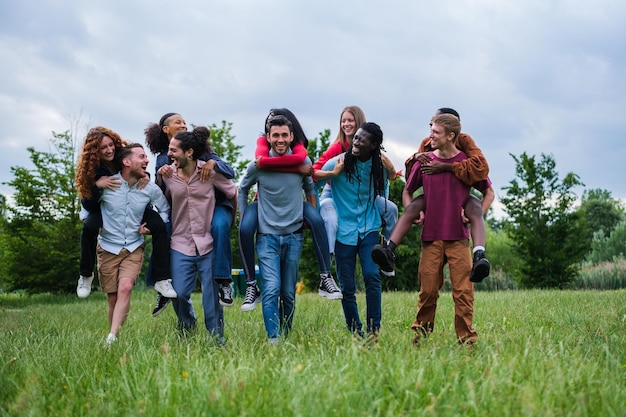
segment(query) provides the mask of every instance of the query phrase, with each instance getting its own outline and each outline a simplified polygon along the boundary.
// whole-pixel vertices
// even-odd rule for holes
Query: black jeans
[[[158,213],[148,206],[144,212],[142,223],[146,223],[147,228],[151,231],[153,250],[151,259],[153,278],[157,281],[170,278],[171,271],[170,270],[169,238],[167,233],[165,224]],[[99,207],[92,211],[84,222],[80,240],[81,247],[80,264],[80,275],[87,277],[92,275],[95,266],[97,237],[102,226],[102,215]]]

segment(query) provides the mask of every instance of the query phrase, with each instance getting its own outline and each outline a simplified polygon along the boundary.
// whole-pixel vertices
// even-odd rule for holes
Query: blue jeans
[[[238,231],[239,249],[247,284],[250,285],[256,283],[255,271],[254,252],[254,236],[258,226],[258,203],[255,201],[247,206],[241,219]],[[316,208],[315,208],[307,202],[303,202],[303,219],[310,229],[315,253],[319,267],[320,273],[326,273],[330,272],[330,260],[329,247],[325,229],[324,222]]]
[[[196,286],[196,276],[199,276],[202,289],[202,302],[204,314],[205,327],[211,335],[222,338],[224,333],[224,319],[223,310],[218,297],[219,285],[213,278],[214,250],[204,255],[188,256],[171,249],[171,261],[172,285],[178,296],[173,302],[173,306],[178,318],[178,328],[185,330],[190,330],[194,328],[197,320],[190,297]]]
[[[378,195],[375,200],[375,203],[380,213],[384,223],[382,228],[381,233],[388,241],[392,231],[397,221],[398,217],[398,208],[396,204],[382,196]]]
[[[215,252],[214,279],[222,281],[232,281],[232,253],[230,233],[232,222],[232,210],[228,207],[221,205],[216,205],[211,224],[211,234],[213,238],[213,252]]]
[[[262,296],[262,308],[265,326],[268,338],[277,338],[282,332],[286,337],[291,329],[295,307],[296,285],[298,278],[298,270],[303,240],[302,232],[284,235],[262,234],[257,234],[257,246],[260,272],[263,289]]]
[[[356,257],[358,253],[366,291],[366,305],[367,333],[379,333],[382,314],[382,289],[378,266],[373,262],[371,254],[372,249],[378,240],[378,232],[374,231],[367,234],[363,239],[359,239],[356,246],[347,245],[337,242],[335,255],[338,276],[342,289],[343,296],[342,305],[348,330],[353,333],[363,334],[356,298],[356,283],[355,279]]]

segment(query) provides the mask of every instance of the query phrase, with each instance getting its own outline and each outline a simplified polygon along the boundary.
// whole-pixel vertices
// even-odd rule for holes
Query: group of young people
[[[182,115],[168,112],[145,129],[147,147],[157,156],[154,182],[147,172],[148,158],[141,144],[125,142],[116,132],[100,126],[89,130],[78,163],[76,182],[83,208],[84,225],[81,240],[81,258],[77,294],[81,299],[90,295],[96,258],[101,289],[107,294],[110,331],[105,342],[114,343],[130,308],[130,296],[143,262],[144,234],[152,234],[153,249],[146,280],[158,292],[153,317],[161,313],[172,302],[182,334],[195,329],[197,320],[190,297],[200,279],[205,326],[213,341],[224,344],[224,307],[233,306],[231,280],[232,259],[230,233],[240,213],[238,233],[239,248],[247,285],[241,311],[251,311],[260,300],[268,343],[275,344],[291,330],[295,309],[296,283],[305,227],[310,230],[320,273],[319,294],[332,300],[341,299],[347,328],[351,333],[376,340],[380,330],[382,314],[382,290],[380,272],[394,277],[394,250],[414,224],[423,224],[423,246],[418,276],[420,287],[418,308],[413,328],[419,338],[432,333],[438,294],[443,282],[443,264],[449,263],[455,306],[455,327],[459,343],[473,343],[478,338],[473,328],[473,282],[479,282],[490,273],[484,249],[485,237],[483,215],[493,200],[487,162],[471,138],[460,132],[460,118],[454,110],[443,108],[432,118],[430,134],[406,164],[407,184],[403,194],[404,214],[398,218],[398,206],[388,199],[388,182],[399,175],[383,151],[383,132],[378,124],[366,121],[363,111],[355,105],[342,109],[338,137],[316,162],[311,161],[307,154],[308,140],[298,120],[289,109],[272,109],[265,120],[263,134],[258,137],[254,160],[249,164],[238,186],[233,183],[234,170],[211,150],[209,129],[200,126],[189,131]],[[365,327],[361,321],[356,299],[356,270],[357,254],[365,286],[366,304]],[[255,237],[262,292],[255,276]],[[482,203],[470,195],[471,186],[483,193]],[[474,253],[473,265],[471,257],[468,224],[470,221]],[[339,287],[330,271],[333,259],[336,265]],[[424,195],[414,198],[413,193],[421,187]]]

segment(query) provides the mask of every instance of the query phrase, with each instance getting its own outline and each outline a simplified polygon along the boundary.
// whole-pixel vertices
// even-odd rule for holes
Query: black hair
[[[374,188],[374,196],[385,195],[385,178],[381,155],[381,151],[383,139],[383,132],[378,124],[371,122],[366,122],[359,127],[370,135],[372,143],[377,145],[373,150],[371,155],[372,165],[369,181],[369,186]],[[355,168],[357,157],[352,154],[352,144],[344,156],[344,171],[349,182],[353,182],[354,177],[360,184],[361,179],[356,176]]]
[[[443,107],[444,108],[439,108],[437,111],[437,113],[444,114],[450,114],[456,116],[460,121],[460,116],[458,112],[455,110],[451,108]]]
[[[286,117],[290,122],[292,126],[291,130],[294,135],[294,139],[291,144],[291,148],[300,143],[306,148],[308,148],[308,139],[300,123],[294,114],[289,109],[283,108],[272,108],[269,113],[267,120],[274,116],[280,115]],[[265,134],[267,134],[269,131],[266,126]]]
[[[196,160],[206,153],[211,151],[209,143],[210,131],[206,126],[197,126],[191,132],[187,131],[180,131],[175,134],[174,138],[180,142],[180,147],[183,151],[187,151],[189,149],[193,149],[192,159]]]
[[[117,168],[120,169],[123,167],[123,159],[129,157],[132,153],[132,149],[139,148],[143,149],[143,145],[136,143],[129,143],[124,146],[120,148],[116,149],[114,160],[114,162]]]
[[[144,131],[145,137],[145,141],[148,147],[153,154],[168,152],[169,142],[167,135],[163,131],[163,127],[167,124],[167,120],[171,117],[180,113],[171,113],[171,112],[163,115],[160,119],[158,124],[154,123],[149,124]]]
[[[293,133],[293,126],[291,122],[290,122],[288,118],[282,115],[276,115],[269,118],[266,123],[266,134],[267,136],[270,132],[272,127],[277,126],[288,126],[290,132]]]

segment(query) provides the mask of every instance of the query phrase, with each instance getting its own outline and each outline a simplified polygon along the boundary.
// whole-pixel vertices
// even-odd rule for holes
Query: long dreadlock
[[[371,122],[366,122],[359,127],[370,134],[371,142],[377,146],[373,149],[371,157],[372,165],[369,181],[369,187],[374,189],[374,197],[385,195],[385,177],[381,155],[381,151],[383,139],[383,132],[378,124]],[[346,153],[344,159],[344,166],[343,170],[349,182],[354,182],[353,179],[358,176],[355,171],[357,157],[352,154],[352,144]],[[360,177],[355,179],[360,182]]]

